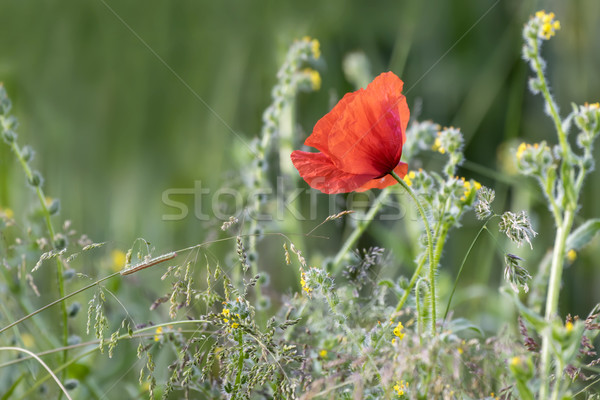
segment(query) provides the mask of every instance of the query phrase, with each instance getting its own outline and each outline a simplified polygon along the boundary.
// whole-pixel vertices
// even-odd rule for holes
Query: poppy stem
[[[432,334],[435,334],[436,328],[436,304],[435,281],[435,276],[436,268],[434,254],[432,234],[428,219],[422,206],[415,193],[406,182],[393,171],[389,172],[406,191],[410,196],[416,205],[425,226],[427,238],[427,243],[429,262],[430,269],[429,270],[429,277],[431,300],[431,330]]]

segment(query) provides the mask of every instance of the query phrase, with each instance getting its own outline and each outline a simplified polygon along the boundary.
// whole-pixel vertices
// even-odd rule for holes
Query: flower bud
[[[57,234],[55,237],[53,244],[54,248],[58,250],[60,250],[66,248],[68,244],[67,238],[63,235],[61,234]]]
[[[51,203],[47,208],[50,215],[54,215],[58,213],[60,210],[60,200],[58,199],[53,199]]]
[[[63,274],[63,278],[68,281],[69,280],[71,280],[75,275],[75,270],[71,268],[68,268],[67,270],[66,268]]]
[[[41,175],[38,171],[33,171],[32,175],[29,179],[28,181],[30,185],[34,187],[38,187],[42,185],[43,181],[43,177]]]
[[[9,144],[13,143],[16,139],[17,138],[17,134],[14,131],[10,130],[4,130],[2,133],[3,140],[8,144]]]
[[[66,389],[69,391],[74,389],[78,387],[79,383],[80,382],[76,379],[67,379],[64,384],[65,389]]]
[[[81,304],[78,302],[73,302],[68,308],[67,312],[69,317],[73,318],[74,317],[77,315],[81,308]]]
[[[28,163],[29,162],[33,159],[34,155],[34,153],[33,149],[29,146],[25,146],[21,151],[21,155],[24,161]]]

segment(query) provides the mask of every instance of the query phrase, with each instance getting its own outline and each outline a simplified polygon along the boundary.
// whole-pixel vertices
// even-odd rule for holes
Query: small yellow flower
[[[307,68],[302,71],[309,76],[311,83],[311,85],[312,89],[316,91],[320,89],[322,81],[321,82],[321,77],[318,71],[315,70],[310,68]]]
[[[566,330],[569,334],[573,329],[573,325],[574,326],[572,322],[570,321],[568,321],[565,325]]]
[[[313,39],[311,42],[311,47],[313,55],[313,56],[315,59],[319,59],[321,54],[320,49],[320,44],[318,40],[317,39]]]
[[[547,40],[554,36],[556,31],[560,30],[560,22],[557,20],[555,20],[555,15],[553,12],[547,13],[544,10],[536,12],[535,16],[538,20],[540,25],[541,23],[540,31],[538,31],[538,36],[542,38]]]
[[[442,154],[445,154],[446,150],[442,147],[441,138],[440,140],[439,135],[442,133],[440,132],[439,132],[437,137],[434,142],[434,146],[433,144],[432,149],[434,151],[436,151]]]
[[[409,387],[409,383],[402,380],[403,381],[396,382],[395,387],[394,385],[393,389],[397,394],[399,396],[403,396],[408,388]]]
[[[306,277],[305,271],[301,273],[301,278],[300,282],[303,290],[309,295],[310,295],[313,289],[307,286]]]
[[[516,356],[512,358],[511,359],[510,364],[514,366],[518,365],[522,362],[521,361],[520,357]]]
[[[576,260],[577,256],[577,252],[573,249],[572,249],[567,252],[567,258],[570,263],[574,262]]]
[[[401,322],[398,322],[397,326],[394,328],[393,333],[399,340],[402,340],[404,338],[405,334],[403,331],[404,327]]]
[[[233,325],[231,325],[233,329],[237,329],[239,327],[239,323],[235,322],[233,323],[231,324]]]
[[[319,354],[320,357],[323,358],[327,357],[328,352],[326,352],[328,351],[324,349],[320,351]]]
[[[119,271],[125,266],[126,262],[126,254],[120,250],[115,249],[111,251],[111,269],[116,272]]]
[[[230,310],[226,308],[224,308],[222,312],[222,315],[226,317],[228,317],[230,314]]]
[[[160,341],[161,336],[163,331],[163,327],[161,326],[160,326],[156,328],[155,333],[156,333],[154,337],[154,341]]]
[[[416,175],[414,171],[410,171],[406,176],[405,174],[404,180],[408,186],[410,186],[412,185],[412,181],[416,176]]]
[[[517,149],[516,155],[517,159],[519,159],[520,160],[523,154],[527,148],[528,146],[526,143],[522,142]]]

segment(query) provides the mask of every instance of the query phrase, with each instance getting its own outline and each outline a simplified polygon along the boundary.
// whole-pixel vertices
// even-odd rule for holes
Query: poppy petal
[[[371,189],[382,189],[393,185],[398,183],[392,175],[388,174],[383,177],[370,180],[355,190],[359,192],[365,191]],[[408,164],[400,162],[394,171],[401,179],[407,174],[408,170]]]
[[[405,98],[401,93],[403,82],[396,76],[390,72],[379,75],[364,91],[358,91],[353,101],[347,103],[344,112],[329,132],[328,143],[329,154],[337,167],[349,173],[381,175],[392,170],[399,162],[405,137],[404,131],[408,122],[409,113]]]
[[[324,153],[329,155],[329,145],[328,138],[332,129],[335,124],[343,115],[349,103],[351,103],[359,92],[354,92],[350,93],[347,93],[334,107],[331,111],[324,116],[316,123],[312,133],[305,141],[305,145],[313,147]]]
[[[338,169],[327,155],[320,153],[312,153],[301,151],[293,151],[291,155],[292,162],[303,179],[313,188],[327,194],[344,193],[354,191],[372,179],[373,175],[357,174],[351,174]]]

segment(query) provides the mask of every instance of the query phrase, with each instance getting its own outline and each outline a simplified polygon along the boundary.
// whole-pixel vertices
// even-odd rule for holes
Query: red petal
[[[347,106],[355,97],[359,92],[347,93],[336,105],[333,109],[319,120],[316,124],[311,135],[305,140],[305,145],[313,147],[328,155],[329,155],[329,144],[328,140],[330,132],[337,121],[342,117]]]
[[[385,177],[370,180],[355,190],[360,192],[375,188],[382,189],[387,187],[398,183],[392,175],[388,174],[384,176]],[[393,171],[402,179],[407,173],[408,169],[408,165],[401,161]]]
[[[388,172],[394,168],[400,160],[402,148],[405,138],[405,131],[409,117],[409,113],[405,98],[401,93],[403,82],[393,73],[389,72],[380,75],[369,85],[366,90],[358,91],[351,101],[346,103],[342,113],[329,132],[328,145],[329,154],[338,168],[344,171],[356,174],[366,174],[378,176]]]
[[[328,156],[322,153],[312,153],[301,151],[293,151],[291,155],[292,162],[304,180],[312,187],[319,190],[324,193],[329,194],[350,192],[355,190],[363,185],[372,179],[373,175],[355,174],[351,174],[340,170],[336,167]]]

